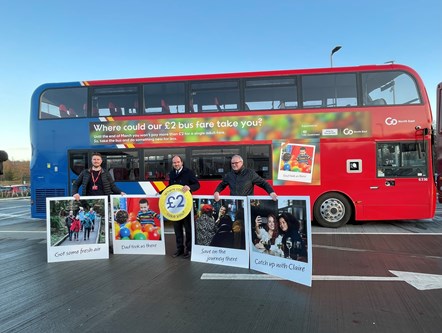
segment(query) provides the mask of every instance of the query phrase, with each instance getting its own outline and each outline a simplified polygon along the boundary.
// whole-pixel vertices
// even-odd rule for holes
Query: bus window
[[[190,107],[193,112],[211,112],[234,111],[239,110],[240,100],[240,94],[238,81],[223,81],[211,82],[193,83],[191,84],[190,99],[191,103]]]
[[[144,179],[149,180],[168,180],[168,174],[172,168],[172,157],[176,155],[180,156],[185,161],[185,148],[178,148],[174,149],[168,148],[163,149],[144,149]]]
[[[249,110],[261,110],[284,109],[292,109],[298,107],[296,78],[272,78],[270,79],[249,79],[245,81],[245,101],[246,105]]]
[[[78,117],[85,117],[86,115],[83,110],[83,106],[87,100],[87,87],[79,87],[77,88],[67,88],[49,89],[43,92],[40,99],[39,116],[40,119],[75,118]]]
[[[377,143],[377,177],[427,177],[428,171],[428,166],[426,150],[426,146],[421,141],[414,141],[416,142],[394,143]]]
[[[86,153],[72,153],[69,155],[70,159],[70,163],[69,163],[71,170],[75,175],[79,175],[83,170],[89,168],[89,163],[88,154]]]
[[[302,77],[302,88],[303,108],[320,108],[357,106],[357,95],[356,74],[344,74],[311,75]]]
[[[137,151],[119,151],[107,152],[100,152],[102,156],[103,160],[103,167],[106,168],[113,177],[115,181],[139,180],[139,159]]]
[[[221,179],[230,169],[230,161],[232,156],[240,153],[239,148],[221,147],[212,147],[208,148],[196,148],[192,149],[191,158],[191,167],[194,171],[199,179]]]
[[[185,113],[185,88],[184,83],[159,83],[157,84],[147,84],[143,86],[144,105],[144,113]]]
[[[378,72],[362,73],[362,82],[363,104],[366,105],[390,105],[413,104],[419,104],[421,101],[417,88],[416,83],[410,75],[404,72],[398,71],[390,71],[388,72]]]
[[[270,145],[256,145],[254,146],[247,146],[246,151],[245,158],[247,167],[252,169],[256,171],[260,177],[267,179],[271,179],[271,172]]]
[[[99,114],[94,114],[91,116],[119,116],[136,115],[138,112],[138,87],[134,86],[116,86],[112,87],[101,87],[93,88],[92,93],[92,109]]]
[[[246,167],[255,170],[262,178],[271,179],[270,174],[271,170],[270,165],[270,145],[256,145],[254,146],[231,147],[230,146],[203,148],[193,148],[191,154],[191,167],[195,172],[198,178],[203,180],[214,179],[222,179],[224,175],[231,170],[231,165],[230,163],[232,156],[237,154],[242,155]]]

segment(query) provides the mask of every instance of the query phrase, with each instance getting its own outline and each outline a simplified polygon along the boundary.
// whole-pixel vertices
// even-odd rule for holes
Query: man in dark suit
[[[182,158],[176,154],[172,159],[172,164],[173,168],[169,174],[169,186],[178,184],[183,186],[183,192],[192,191],[192,192],[198,190],[200,186],[199,182],[194,173],[191,169],[184,167]],[[190,213],[183,219],[178,221],[174,221],[174,230],[176,237],[176,251],[173,255],[173,257],[184,255],[184,258],[189,258],[191,253],[191,215]],[[185,231],[185,248],[184,245],[184,239],[183,226]]]

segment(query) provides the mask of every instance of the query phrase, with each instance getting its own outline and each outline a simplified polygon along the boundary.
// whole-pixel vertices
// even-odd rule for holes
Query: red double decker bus
[[[154,194],[164,189],[173,154],[182,155],[186,165],[195,171],[203,186],[196,194],[212,194],[224,174],[230,170],[230,159],[235,153],[243,156],[246,166],[255,170],[272,184],[278,195],[310,195],[312,215],[321,226],[339,227],[351,220],[425,219],[433,217],[436,203],[436,191],[433,179],[431,113],[429,101],[422,81],[415,71],[403,65],[392,64],[351,67],[182,76],[43,84],[34,93],[31,105],[31,139],[33,151],[31,164],[32,198],[32,216],[45,217],[45,197],[71,195],[71,185],[81,170],[88,167],[92,151],[98,151],[103,155],[105,167],[110,170],[121,189],[130,194]],[[266,194],[258,189],[257,195]]]

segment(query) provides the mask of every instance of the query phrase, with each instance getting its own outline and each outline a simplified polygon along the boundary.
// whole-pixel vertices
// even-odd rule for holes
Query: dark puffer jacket
[[[254,185],[263,188],[266,192],[270,194],[274,191],[270,184],[264,179],[259,176],[254,170],[242,167],[238,173],[231,171],[226,174],[223,179],[221,183],[216,188],[215,192],[220,192],[229,185],[230,191],[230,195],[235,196],[242,196],[253,195],[254,191]]]
[[[89,194],[87,194],[87,186],[91,179],[91,169],[86,169],[81,172],[79,176],[75,181],[72,188],[73,194],[77,194],[79,189],[81,185],[82,187],[81,196],[85,196]],[[112,177],[108,171],[102,168],[101,179],[103,183],[103,188],[106,195],[116,194],[120,194],[122,191],[116,186],[114,181]]]

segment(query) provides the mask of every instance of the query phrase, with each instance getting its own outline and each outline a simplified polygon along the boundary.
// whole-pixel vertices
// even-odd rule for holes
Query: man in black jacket
[[[254,185],[258,186],[262,188],[271,196],[273,200],[277,201],[277,195],[269,183],[258,175],[255,171],[244,167],[243,160],[240,155],[234,155],[231,160],[231,164],[232,170],[226,174],[220,184],[215,188],[214,197],[215,201],[219,201],[220,192],[229,186],[230,190],[230,195],[235,196],[246,196],[254,194]]]
[[[101,167],[102,161],[102,157],[100,153],[92,153],[92,168],[83,170],[75,181],[72,190],[74,194],[74,198],[78,201],[80,199],[80,195],[78,192],[81,185],[82,187],[81,196],[95,196],[116,194],[120,194],[124,195],[125,193],[120,190],[116,185],[113,178],[108,171]]]
[[[183,186],[183,192],[192,191],[192,192],[198,190],[200,186],[199,182],[194,173],[191,169],[184,167],[182,158],[176,154],[172,159],[172,164],[173,168],[169,174],[169,186],[178,184]],[[174,258],[184,254],[184,258],[189,258],[191,254],[191,215],[190,213],[183,219],[178,221],[174,221],[174,230],[176,237],[176,245],[177,249],[173,256]],[[185,230],[185,248],[184,245],[184,239],[183,226]]]

